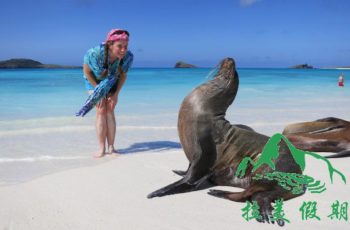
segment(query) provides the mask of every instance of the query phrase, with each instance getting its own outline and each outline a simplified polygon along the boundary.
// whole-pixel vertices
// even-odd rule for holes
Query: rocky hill
[[[3,61],[0,61],[0,68],[12,69],[13,68],[80,68],[82,67],[76,66],[66,66],[51,64],[42,64],[41,62],[30,59],[26,59],[21,58],[17,59],[11,59]]]
[[[179,61],[175,64],[175,68],[198,68],[195,66],[190,64],[180,61]]]
[[[299,69],[313,69],[313,66],[306,64],[300,64],[298,65],[293,66],[290,68]]]

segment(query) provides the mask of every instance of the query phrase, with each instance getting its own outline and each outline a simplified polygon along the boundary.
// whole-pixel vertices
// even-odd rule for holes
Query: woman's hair
[[[109,64],[108,66],[108,60],[109,46],[114,42],[109,42],[111,41],[104,43],[104,61],[103,68],[105,69],[102,74],[103,77],[107,75],[108,73]],[[123,59],[121,59],[119,64],[118,69],[116,72],[117,76],[119,74],[124,74],[124,73],[121,67],[123,64]]]
[[[119,64],[118,69],[116,72],[116,76],[117,75],[119,74],[120,76],[125,74],[124,73],[124,72],[122,68],[123,62],[124,62],[123,59],[121,59]]]
[[[106,42],[104,46],[104,61],[103,68],[108,70],[108,61],[109,45],[111,44],[110,42]]]

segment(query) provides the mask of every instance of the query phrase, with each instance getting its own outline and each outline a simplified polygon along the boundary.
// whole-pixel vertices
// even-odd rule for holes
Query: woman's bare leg
[[[107,99],[107,116],[106,114],[107,120],[107,139],[108,147],[107,151],[109,154],[116,153],[117,153],[114,148],[114,145],[116,133],[116,120],[114,110],[117,102],[117,98],[115,94]]]
[[[105,153],[105,143],[107,135],[107,110],[106,99],[104,99],[96,105],[96,132],[99,145],[99,150],[94,156],[98,158],[101,157],[103,157]]]

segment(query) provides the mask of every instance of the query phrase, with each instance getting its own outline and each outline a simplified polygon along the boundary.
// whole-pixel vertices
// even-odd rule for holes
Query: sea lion
[[[336,154],[325,156],[328,158],[333,158],[346,157],[350,156],[350,122],[337,118],[329,117],[309,122],[298,123],[287,125],[282,133],[299,149],[315,152],[335,152]]]
[[[238,91],[239,79],[233,58],[226,58],[220,64],[220,69],[213,79],[195,88],[184,100],[180,108],[178,120],[178,130],[180,141],[189,163],[188,171],[173,171],[184,177],[180,180],[149,194],[147,198],[159,197],[172,194],[183,193],[207,188],[218,185],[240,187],[246,190],[237,193],[215,190],[210,190],[209,194],[214,196],[239,202],[256,201],[260,207],[260,213],[262,217],[262,222],[274,222],[271,218],[273,209],[271,203],[278,199],[287,200],[299,196],[288,191],[279,186],[276,181],[268,180],[252,180],[252,177],[258,173],[273,171],[268,165],[262,165],[254,173],[250,167],[244,177],[236,177],[235,172],[242,159],[246,157],[256,160],[270,137],[258,133],[245,126],[232,125],[225,118],[226,111],[234,99]],[[282,172],[301,174],[301,169],[295,162],[285,142],[281,141],[279,145],[279,157],[274,160],[275,170]],[[278,225],[284,225],[283,220],[277,220]]]

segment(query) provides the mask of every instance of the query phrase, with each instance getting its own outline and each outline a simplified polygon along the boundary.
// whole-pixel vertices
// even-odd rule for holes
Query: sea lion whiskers
[[[213,73],[219,69],[219,71],[212,77],[215,78],[221,75],[228,76],[232,74],[232,70],[236,68],[235,67],[234,61],[235,60],[231,59],[233,63],[233,68],[231,68],[231,71],[231,72],[222,73],[225,71],[226,71],[230,70],[229,68],[225,67],[225,69],[224,70],[223,66],[227,58],[222,60],[208,73],[209,74],[205,77],[208,79],[213,75]],[[223,72],[220,72],[220,68],[221,70]]]
[[[215,72],[216,71],[219,69],[220,63],[218,64],[207,74],[206,79],[210,79]]]

